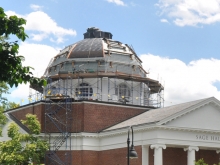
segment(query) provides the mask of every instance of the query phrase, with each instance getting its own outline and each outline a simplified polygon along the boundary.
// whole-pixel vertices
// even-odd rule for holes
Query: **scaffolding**
[[[48,80],[48,84],[45,90],[47,92],[45,95],[45,126],[44,130],[45,136],[49,143],[49,150],[46,154],[45,164],[52,165],[52,164],[65,165],[71,165],[71,151],[71,137],[71,133],[72,131],[71,126],[73,121],[72,104],[72,99],[69,95],[69,91],[72,91],[72,86],[65,83],[70,81],[65,81],[61,79],[55,82],[58,86],[55,90],[54,87],[54,82],[49,78]],[[60,150],[64,151],[62,153],[62,155],[56,152]],[[66,80],[71,80],[67,78]],[[50,135],[53,134],[53,136]]]
[[[65,82],[66,86],[66,92],[71,99],[76,100],[88,100],[110,102],[125,104],[134,105],[145,106],[149,106],[157,108],[160,108],[164,106],[164,97],[163,90],[164,90],[163,86],[156,81],[146,77],[140,77],[118,73],[107,73],[99,72],[95,73],[61,73],[58,75],[52,77],[53,83],[49,84],[44,90],[45,94],[35,91],[35,93],[29,93],[29,103],[41,100],[45,100],[46,95],[49,90],[54,97],[60,89],[60,82]],[[129,90],[128,92],[123,85],[127,87]]]
[[[30,103],[42,100],[45,102],[45,122],[44,128],[45,138],[49,141],[50,147],[46,155],[46,164],[71,165],[71,139],[71,135],[75,130],[71,127],[75,121],[73,121],[76,114],[73,114],[74,109],[73,102],[82,101],[98,102],[116,104],[125,104],[129,106],[140,106],[148,108],[159,108],[164,106],[163,86],[160,82],[147,77],[148,73],[143,69],[141,60],[134,51],[133,47],[122,43],[121,42],[112,40],[112,34],[108,32],[103,32],[96,28],[88,28],[86,33],[84,35],[85,40],[80,41],[66,47],[57,54],[49,63],[43,76],[48,82],[47,86],[44,88],[33,85],[31,87],[29,95],[29,103]],[[31,91],[35,88],[35,92]]]
[[[139,77],[132,75],[128,75],[120,73],[107,73],[99,72],[93,73],[78,72],[74,73],[62,73],[47,79],[47,86],[44,88],[43,92],[34,86],[31,87],[38,90],[29,93],[29,102],[39,101],[41,98],[45,103],[45,120],[44,131],[46,140],[49,142],[49,150],[46,154],[45,164],[50,165],[56,164],[59,165],[71,165],[72,159],[71,152],[71,135],[74,131],[72,127],[74,114],[73,113],[73,102],[82,100],[102,102],[110,102],[118,104],[136,105],[150,107],[159,108],[164,106],[163,91],[163,86],[156,81],[153,80],[146,77]]]

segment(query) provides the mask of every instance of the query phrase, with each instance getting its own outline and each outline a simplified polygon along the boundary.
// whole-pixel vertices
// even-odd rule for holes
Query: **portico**
[[[134,129],[134,145],[139,157],[137,160],[131,160],[131,163],[141,165],[193,165],[196,160],[203,158],[207,163],[211,165],[219,162],[220,143],[220,127],[219,123],[220,115],[220,101],[214,98],[209,98],[207,99],[199,100],[164,108],[151,110],[145,112],[132,118],[111,127],[98,133],[85,133],[72,134],[72,149],[79,152],[83,151],[95,153],[98,160],[101,160],[102,165],[119,164],[119,165],[126,161],[126,146],[127,130],[128,126],[132,125]],[[111,160],[111,162],[105,161],[107,160]]]
[[[219,159],[220,143],[220,124],[218,124],[220,120],[220,105],[218,100],[214,98],[211,98],[202,100],[178,105],[154,110],[146,112],[133,118],[123,122],[108,129],[113,131],[115,127],[118,129],[121,127],[129,125],[137,125],[134,127],[135,135],[135,146],[141,145],[142,149],[142,165],[159,165],[182,164],[193,165],[196,160],[203,158],[209,164],[218,163]]]

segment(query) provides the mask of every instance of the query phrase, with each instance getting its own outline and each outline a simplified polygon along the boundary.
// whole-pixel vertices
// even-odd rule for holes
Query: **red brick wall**
[[[127,157],[126,159],[127,152],[127,148],[118,148],[120,149],[116,149],[101,151],[90,151],[86,150],[82,151],[72,151],[72,160],[73,164],[71,165],[126,165],[127,163]],[[182,149],[184,148],[172,148],[168,147],[167,149],[163,150],[163,165],[186,165],[187,163],[187,152]],[[218,154],[216,154],[215,150],[200,150],[200,152],[196,152],[196,159],[204,158],[205,162],[211,165],[218,162]],[[137,159],[130,159],[130,165],[141,165],[142,163],[142,147],[140,146],[135,146],[135,150],[137,151],[138,157]],[[154,165],[154,151],[153,149],[149,149],[149,165]],[[64,161],[64,157],[63,157],[65,152],[61,151],[57,151],[57,153]]]
[[[138,108],[134,107],[130,108],[130,107],[115,106],[98,104],[86,103],[73,103],[72,106],[72,116],[68,116],[72,119],[69,120],[72,128],[72,132],[98,132],[104,129],[123,121],[144,112],[145,110]],[[10,113],[19,120],[24,119],[27,113],[36,114],[38,118],[41,123],[42,132],[44,132],[45,124],[45,109],[48,110],[48,106],[44,105],[44,103],[43,103],[39,105],[35,105],[28,107],[24,107],[21,109],[17,111]],[[65,124],[66,117],[65,113],[66,113],[65,109],[60,106],[56,105],[51,105],[50,111],[54,111],[58,109],[59,107],[59,109],[56,114],[58,120],[64,122]],[[47,117],[46,129],[52,132],[59,132],[58,130],[51,120]],[[61,128],[63,125],[59,123],[58,123]]]
[[[201,149],[197,152],[196,153],[196,160],[198,160],[202,158],[204,159],[205,163],[210,164],[208,165],[218,164],[220,161],[219,156],[216,152],[215,150],[201,150]]]
[[[39,121],[41,124],[41,128],[43,128],[44,124],[44,103],[40,103],[42,104],[30,104],[30,106],[26,106],[22,107],[24,108],[20,107],[21,109],[11,113],[16,119],[20,121],[20,120],[24,120],[27,113],[28,114],[33,114],[37,115],[37,117]]]
[[[103,151],[100,151],[99,156],[99,164],[97,165],[126,165],[127,163],[127,157],[126,159],[127,153],[127,148],[118,148],[120,149],[115,149]],[[135,146],[135,149],[138,155],[138,158],[134,159],[130,159],[130,165],[141,165],[142,163],[142,147],[140,146]]]
[[[98,132],[104,129],[116,124],[143,112],[146,111],[142,109],[116,106],[104,105],[99,104],[81,103],[74,103],[72,107],[72,122],[71,126],[72,128],[72,132]],[[47,127],[52,131],[56,132],[58,131],[50,120],[48,120]],[[62,116],[66,117],[65,116],[65,111],[66,110],[62,109],[57,112],[57,116],[59,116],[59,120],[62,121]],[[58,108],[54,105],[54,109]]]
[[[173,148],[167,147],[167,148],[163,150],[163,165],[186,165],[187,163],[187,152],[183,150],[185,149],[181,148]]]
[[[123,121],[139,114],[144,112],[145,110],[137,108],[133,108],[117,106],[104,105],[96,104],[84,104],[84,132],[98,132],[104,129]]]
[[[126,165],[127,163],[127,157],[126,159],[127,153],[127,148],[119,148],[121,149],[116,149],[104,151],[86,151],[88,150],[80,151],[72,151],[72,159],[73,165]],[[141,165],[142,163],[142,157],[141,150],[141,146],[135,146],[135,150],[136,150],[138,154],[138,158],[136,159],[130,159],[130,165]],[[64,152],[62,151],[57,151],[57,153],[64,161],[64,156],[63,158]]]

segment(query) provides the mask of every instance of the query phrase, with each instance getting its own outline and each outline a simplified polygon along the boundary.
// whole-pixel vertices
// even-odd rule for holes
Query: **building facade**
[[[193,165],[196,160],[203,158],[207,163],[211,165],[219,162],[220,136],[219,120],[220,112],[220,102],[214,98],[209,98],[167,107],[163,107],[163,86],[157,81],[149,78],[146,71],[142,68],[141,61],[136,54],[132,47],[117,41],[112,40],[112,34],[93,27],[88,29],[84,35],[84,39],[63,49],[51,61],[46,69],[44,76],[48,81],[48,85],[44,88],[36,86],[31,87],[40,92],[38,96],[43,97],[40,101],[34,96],[29,97],[34,101],[29,104],[5,112],[10,120],[15,121],[21,128],[24,132],[28,129],[19,121],[23,119],[27,113],[36,114],[41,124],[41,136],[49,141],[50,145],[50,150],[46,153],[45,160],[45,164],[76,165],[124,165],[127,161],[127,144],[128,128],[133,125],[134,133],[134,144],[139,158],[130,160],[130,165]]]
[[[126,148],[127,135],[129,126],[133,126],[134,130],[134,145],[138,155],[138,159],[131,159],[130,164],[149,165],[173,165],[177,164],[184,165],[193,165],[196,160],[203,158],[209,164],[218,164],[220,157],[219,153],[220,145],[220,127],[219,125],[220,101],[214,98],[206,98],[208,99],[199,100],[168,107],[155,109],[149,109],[145,107],[94,102],[88,101],[84,101],[73,103],[73,126],[70,141],[67,141],[68,145],[71,145],[71,150],[64,145],[56,152],[64,164],[65,162],[65,152],[71,152],[71,164],[84,165],[84,164],[99,165],[111,165],[115,164],[119,165],[126,164],[127,146]],[[37,103],[24,106],[7,112],[10,117],[20,125],[19,120],[24,119],[26,113],[36,114],[42,125],[42,137],[44,136],[45,120],[45,102],[35,102]],[[59,133],[53,133],[53,138],[59,137]],[[60,161],[58,164],[62,164]]]

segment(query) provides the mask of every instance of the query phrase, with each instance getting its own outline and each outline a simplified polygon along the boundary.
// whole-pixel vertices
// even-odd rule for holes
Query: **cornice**
[[[39,102],[30,103],[22,106],[16,107],[16,108],[5,111],[3,112],[6,114],[18,111],[23,109],[26,108],[32,107],[37,105],[41,105],[41,104],[45,105],[45,102],[43,101],[37,101]]]
[[[205,133],[220,134],[220,130],[212,130],[208,129],[194,128],[182,127],[178,127],[162,125],[158,125],[155,123],[151,123],[153,124],[148,124],[137,126],[133,126],[134,132],[141,132],[153,130],[164,130],[181,131],[190,132]],[[108,131],[99,133],[99,137],[104,137],[113,136],[121,134],[127,134],[127,131],[128,127],[126,128],[120,129]]]
[[[198,128],[194,128],[180,127],[164,126],[152,125],[151,126],[147,126],[133,127],[134,131],[134,133],[137,132],[141,132],[153,130],[168,130],[175,131],[188,132],[205,133],[216,134],[220,135],[220,130],[214,130],[204,129],[202,130]],[[77,133],[73,133],[72,132],[71,137],[80,138],[98,138],[98,139],[106,137],[113,137],[119,135],[126,135],[128,130],[129,129],[125,128],[123,129],[117,130],[105,132],[97,133],[89,133],[85,132]],[[59,134],[57,133],[53,133],[52,136],[59,136]],[[44,134],[40,135],[43,136],[43,135]]]

